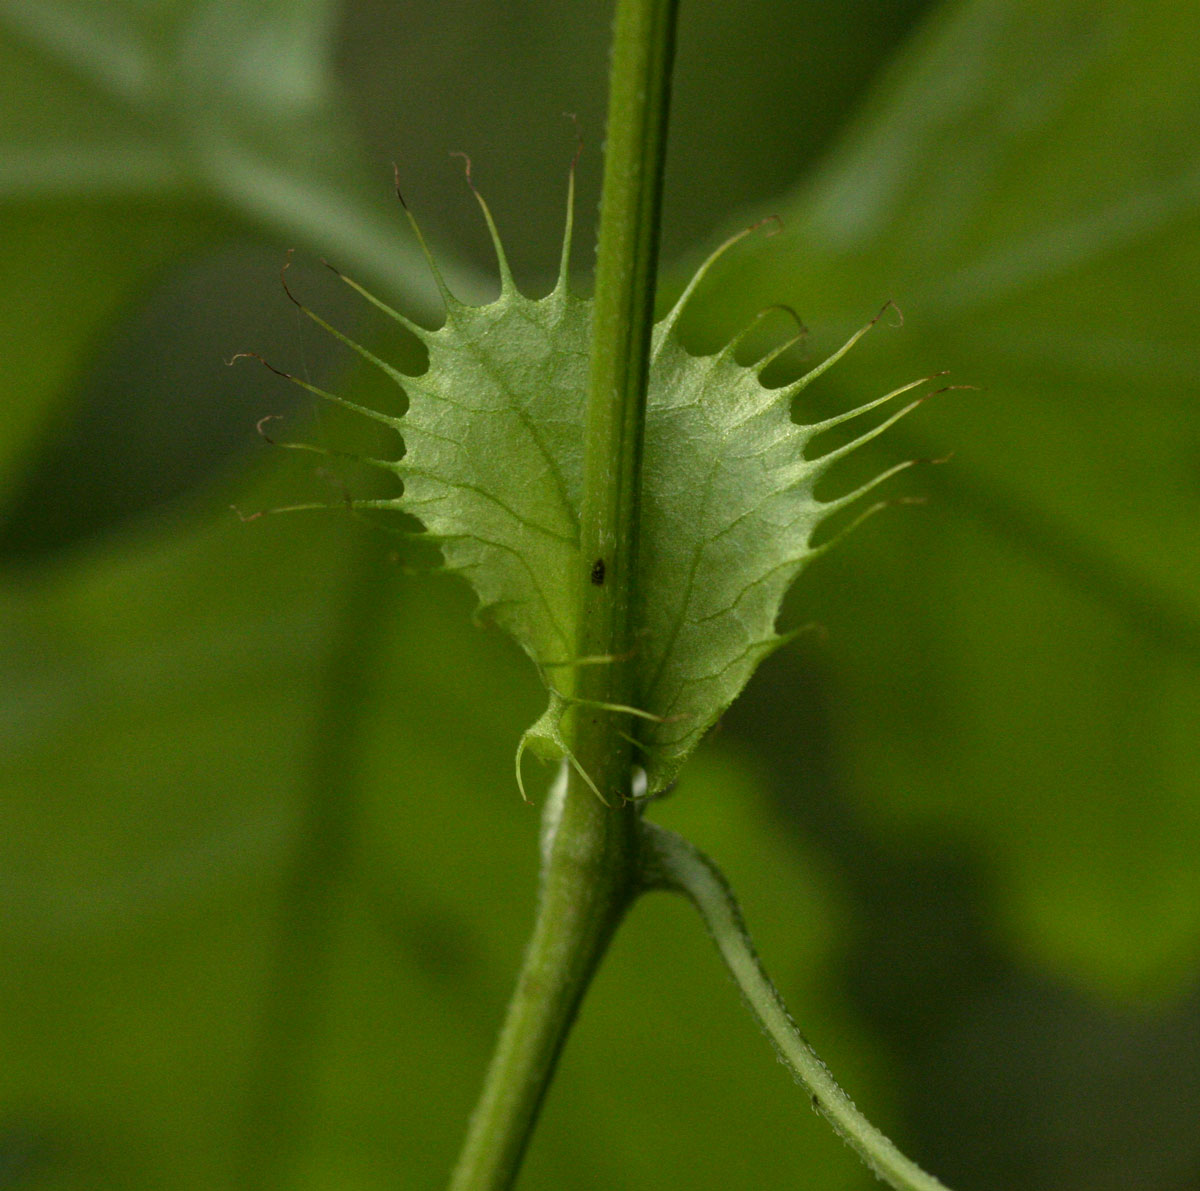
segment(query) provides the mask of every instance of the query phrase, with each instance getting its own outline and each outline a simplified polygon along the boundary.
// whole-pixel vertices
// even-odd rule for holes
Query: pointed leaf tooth
[[[770,223],[779,224],[778,216],[768,216],[734,234],[716,248],[700,265],[667,315],[656,325],[651,363],[657,356],[662,344],[675,328],[682,313],[701,282],[711,269],[724,254],[734,246],[765,225]]]
[[[236,506],[229,506],[243,523],[256,520],[264,516],[299,512],[353,510],[385,509],[393,511],[401,511],[401,498],[385,499],[365,499],[349,498],[336,503],[322,502],[311,502],[260,510],[251,514],[245,514]],[[413,533],[413,537],[421,536]]]
[[[397,463],[376,457],[361,455],[356,453],[298,441],[285,441],[272,444],[284,449],[307,452],[329,458],[342,460],[382,470],[394,475],[397,474]]]
[[[359,283],[342,272],[328,261],[321,257],[323,264],[341,280],[379,310],[386,314],[423,342],[426,342],[431,333],[430,329],[421,326],[378,298]]]
[[[397,470],[397,462],[328,447],[322,445],[290,440],[282,441],[272,438],[264,431],[264,426],[268,421],[283,420],[280,415],[266,415],[256,423],[256,429],[259,434],[269,445],[282,449],[306,452],[329,458],[334,458],[373,467],[396,474]]]
[[[855,419],[891,401],[898,396],[902,395],[945,374],[944,372],[915,380],[871,401],[840,414],[817,422],[801,424],[811,437]]]
[[[464,165],[465,179],[480,208],[496,255],[501,284],[501,295],[507,295],[515,292],[517,288],[509,265],[505,251],[489,206],[475,185],[472,178],[472,165],[470,157],[464,152],[454,151],[449,156],[462,158]]]
[[[575,755],[564,743],[563,747],[566,758],[595,796],[606,806],[610,805],[590,775],[577,759]]]
[[[452,317],[455,310],[462,306],[461,302],[456,298],[447,285],[435,258],[429,247],[422,230],[406,201],[400,188],[399,167],[393,162],[394,178],[394,190],[417,241],[446,309],[448,319]]]
[[[866,433],[836,449],[818,457],[812,462],[820,467],[818,478],[831,465],[879,435],[930,399],[950,391],[979,391],[976,385],[947,385],[923,395]],[[852,418],[899,394],[910,390],[927,380],[918,380],[850,413],[848,417]],[[847,419],[847,414],[805,428],[818,433]],[[947,458],[924,460],[931,463],[944,462]]]
[[[841,347],[819,364],[794,382],[778,390],[780,400],[790,400],[844,357],[882,318],[889,309],[895,310],[902,320],[903,316],[894,302],[889,300],[871,320],[855,332]]]
[[[917,498],[904,497],[876,502],[865,509],[823,543],[809,549],[809,560],[815,560],[840,544],[866,522],[885,509],[901,505],[923,503]]]
[[[292,251],[289,250],[287,259],[281,271],[281,282],[288,299],[307,317],[361,357],[376,367],[403,388],[412,379],[384,361],[350,338],[304,304],[295,296],[287,285],[286,272],[290,265]]]
[[[784,341],[757,361],[754,366],[755,372],[760,375],[773,363],[793,347],[802,342],[808,337],[809,333],[808,329],[802,325],[800,331]]]
[[[577,164],[583,147],[582,137],[578,129],[578,122],[576,118],[577,146],[569,168],[563,241],[560,262],[559,273],[554,292],[565,297],[569,296],[570,270],[570,260],[573,242],[576,181]]]
[[[400,433],[403,426],[403,420],[389,416],[318,387],[303,379],[278,368],[257,353],[248,351],[235,354],[227,363],[231,365],[239,359],[247,358],[256,360],[275,375],[292,383],[318,397],[329,402],[365,416]],[[344,342],[350,342],[332,328],[328,328],[333,334]]]
[[[518,788],[522,800],[527,804],[531,802],[526,790],[523,778],[522,765],[523,757],[528,747],[528,732],[522,734],[519,740],[514,760],[515,775]]]
[[[362,358],[372,365],[406,391],[416,385],[415,378],[408,376],[386,362],[362,345],[353,340],[313,312],[305,310],[310,318]]]
[[[877,488],[890,478],[916,465],[920,460],[905,460],[885,470],[870,480],[841,496],[831,500],[818,502],[822,509],[821,522],[823,523],[826,518],[851,505]]]
[[[763,399],[749,407],[744,414],[734,425],[734,430],[780,407],[789,406],[794,397],[814,379],[840,359],[859,338],[878,320],[878,315],[876,320],[861,329],[836,353],[796,382],[773,389],[763,389]],[[799,424],[812,437],[816,435],[870,411],[900,395],[945,373],[937,373],[909,383],[881,397],[845,412],[817,422]]]
[[[746,326],[736,333],[716,355],[720,360],[733,360],[736,352],[750,335],[760,326],[765,319],[776,313],[784,313],[794,320],[798,333],[773,350],[767,357],[760,358],[754,366],[754,370],[760,372],[769,363],[806,335],[808,330],[794,308],[789,305],[781,303],[768,306],[757,312]]]
[[[347,507],[356,510],[384,510],[403,511],[402,497],[394,497],[392,498],[355,498],[343,503],[343,507]],[[417,533],[406,534],[418,539],[424,535]]]
[[[922,405],[932,394],[926,394],[901,409],[870,430],[842,445],[810,461],[814,469],[814,478],[820,478],[831,466],[882,434],[893,425]]]

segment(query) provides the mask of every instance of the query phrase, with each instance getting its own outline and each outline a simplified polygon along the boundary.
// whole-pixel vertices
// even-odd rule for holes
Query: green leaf
[[[339,517],[238,520],[220,503],[219,515],[179,520],[180,533],[75,554],[40,582],[0,588],[0,944],[12,961],[1,966],[0,1156],[33,1185],[63,1190],[233,1187],[238,1145],[263,1123],[248,1095],[259,1065],[291,1074],[291,1115],[271,1141],[288,1167],[258,1173],[273,1186],[427,1189],[451,1164],[526,932],[536,869],[536,814],[521,806],[510,787],[506,753],[541,693],[526,663],[501,635],[464,631],[470,594],[457,579],[396,575],[382,542]],[[525,1179],[532,1190],[655,1184],[665,1170],[685,1178],[701,1152],[708,1186],[783,1185],[798,1166],[843,1191],[867,1185],[857,1160],[808,1109],[748,1018],[687,906],[665,896],[634,914],[572,1041]],[[797,850],[774,817],[761,775],[749,759],[716,750],[688,769],[688,796],[662,804],[665,821],[724,852],[794,1003],[855,1089],[897,1115],[881,1055],[839,999],[829,974],[849,913],[820,855]],[[280,907],[324,895],[319,930],[285,940],[304,958],[292,992],[312,1005],[297,1034],[281,1033],[265,994],[279,935],[293,922]],[[339,879],[324,886],[330,839],[311,868],[296,865],[309,804],[324,798],[350,823]],[[331,747],[314,728],[319,703],[343,707],[352,721],[349,765],[330,790],[316,759]],[[329,655],[363,635],[376,637],[371,688],[360,706],[336,680]],[[347,632],[347,591],[390,570],[381,631]],[[225,496],[258,508],[294,480],[290,472]],[[630,1104],[659,1106],[630,1130]],[[464,814],[463,791],[480,794]]]
[[[106,350],[105,334],[150,282],[179,252],[195,246],[207,229],[196,221],[172,220],[164,214],[145,212],[137,222],[119,220],[103,209],[86,208],[69,212],[28,209],[6,212],[6,251],[0,263],[0,283],[6,293],[20,294],[20,300],[9,303],[0,326],[0,350],[6,366],[6,399],[0,407],[0,509],[6,508],[41,449],[53,441],[52,432],[64,418],[81,380]]]
[[[751,368],[737,362],[740,335],[712,356],[691,356],[678,341],[675,324],[708,269],[745,231],[706,260],[670,314],[656,326],[650,362],[634,619],[636,705],[606,709],[627,719],[644,756],[650,794],[666,789],[710,726],[740,693],[761,660],[790,638],[775,629],[782,600],[802,569],[832,542],[814,545],[814,534],[829,516],[855,503],[906,463],[887,470],[839,497],[818,500],[814,489],[831,467],[916,407],[919,399],[836,448],[805,458],[817,437],[925,383],[920,379],[863,405],[805,426],[792,422],[792,400],[847,352],[878,318],[860,330],[824,362],[783,388],[765,388],[759,374],[780,354],[777,349]],[[543,753],[567,753],[559,725],[572,703],[555,678],[563,669],[611,661],[571,656],[577,636],[576,582],[582,573],[604,582],[604,560],[581,558],[579,533],[583,462],[580,428],[584,422],[591,301],[570,292],[570,215],[559,282],[549,296],[531,300],[516,288],[487,206],[479,199],[497,250],[502,284],[498,299],[485,306],[466,306],[449,291],[430,258],[446,307],[446,322],[430,331],[373,299],[356,282],[347,281],[424,342],[429,366],[419,377],[407,375],[332,331],[393,379],[408,394],[409,408],[400,418],[363,411],[402,434],[406,451],[397,462],[374,461],[404,481],[402,496],[359,503],[414,514],[441,549],[446,566],[469,580],[480,598],[479,615],[508,630],[541,669],[551,693],[550,710],[525,737]],[[289,377],[339,405],[347,402]]]
[[[1157,995],[1194,976],[1200,927],[1195,710],[1200,694],[1200,503],[1196,481],[1197,278],[1200,274],[1200,183],[1194,152],[1200,130],[1200,83],[1190,49],[1200,35],[1200,8],[1177,4],[978,3],[948,4],[914,42],[841,148],[809,185],[782,203],[783,235],[739,255],[705,311],[710,335],[738,322],[761,301],[790,301],[832,339],[869,293],[894,296],[907,315],[905,334],[848,360],[833,382],[846,393],[878,385],[897,368],[947,368],[986,391],[933,429],[914,418],[907,450],[956,453],[938,474],[929,509],[886,534],[868,534],[812,584],[805,610],[830,627],[827,711],[843,798],[869,808],[882,831],[954,833],[1001,877],[1003,928],[1014,949],[1051,969],[1127,995]]]
[[[279,235],[331,254],[423,312],[435,309],[436,295],[423,276],[419,255],[399,236],[382,177],[371,177],[334,68],[336,5],[330,0],[259,4],[243,0],[164,0],[160,3],[91,5],[77,0],[46,0],[36,5],[0,0],[0,63],[7,81],[0,108],[0,201],[28,203],[51,198],[87,203],[114,198],[166,205],[179,218],[223,219],[278,241]],[[464,293],[477,294],[480,282],[472,269],[454,267],[454,281]]]

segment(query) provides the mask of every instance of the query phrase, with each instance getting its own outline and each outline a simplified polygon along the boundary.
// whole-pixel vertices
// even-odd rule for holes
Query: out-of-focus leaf
[[[269,235],[280,249],[299,240],[376,279],[385,292],[405,294],[415,308],[427,308],[432,287],[418,252],[391,210],[387,181],[366,176],[330,65],[334,6],[326,1],[267,5],[230,0],[151,4],[0,0],[0,197],[5,219],[6,251],[1,270],[9,299],[2,334],[8,397],[0,414],[0,503],[10,499],[35,455],[100,357],[101,341],[155,274],[217,232],[240,226]],[[467,294],[475,280],[450,268]]]
[[[50,1187],[210,1187],[265,1175],[243,1165],[248,1133],[262,1128],[279,1070],[301,1077],[288,1090],[287,1135],[268,1138],[266,1151],[299,1187],[427,1187],[452,1160],[528,925],[536,863],[537,809],[521,804],[510,773],[511,744],[541,699],[536,677],[505,637],[469,627],[470,593],[452,578],[379,579],[389,565],[381,540],[354,547],[359,529],[335,512],[310,519],[227,520],[164,545],[89,556],[4,595],[0,920],[4,951],[23,960],[2,968],[1,1154],[22,1156],[30,1175]],[[769,1058],[688,907],[661,897],[639,908],[572,1046],[527,1178],[531,1187],[601,1187],[629,1178],[687,1180],[699,1153],[695,1111],[710,1122],[702,1161],[717,1182],[781,1182],[798,1170],[828,1172],[829,1187],[863,1187],[867,1178]],[[880,1069],[822,990],[820,958],[834,946],[838,901],[813,859],[803,861],[781,841],[749,766],[717,756],[699,763],[688,796],[662,815],[725,853],[795,1008],[859,1092],[878,1102],[864,1071]],[[347,583],[386,583],[378,655],[330,668],[329,650],[374,631],[345,621]],[[279,979],[264,969],[295,904],[323,898],[290,946],[303,956],[283,1002],[267,999]],[[323,862],[295,869],[314,804],[335,816],[319,843]],[[708,1107],[652,1112],[632,1131],[628,1109],[701,1089]],[[272,494],[260,488],[238,503],[256,508]],[[645,1048],[657,1039],[668,1052],[648,1063]],[[789,920],[773,920],[767,906],[788,904]],[[319,758],[349,748],[341,768]],[[359,662],[378,669],[362,690]],[[302,1026],[294,1037],[278,1030],[279,1019]]]
[[[831,712],[855,793],[889,829],[953,823],[987,851],[1011,891],[1004,917],[1014,944],[1045,963],[1130,993],[1161,991],[1195,969],[1200,931],[1200,825],[1194,716],[1200,655],[1200,431],[1194,408],[1200,361],[1193,324],[1200,264],[1200,177],[1193,162],[1200,129],[1200,83],[1189,48],[1200,36],[1200,13],[1174,4],[1019,4],[980,0],[951,6],[911,48],[843,151],[786,212],[784,238],[751,250],[730,266],[709,316],[739,321],[758,305],[789,299],[819,328],[851,324],[882,297],[895,297],[909,318],[903,331],[847,360],[825,393],[869,393],[905,359],[919,372],[949,367],[955,380],[984,385],[984,395],[924,418],[911,440],[915,453],[958,452],[943,474],[930,482],[941,509],[867,535],[851,561],[838,560],[810,599],[836,629],[837,686]]]
[[[12,69],[0,113],[0,200],[28,202],[51,196],[88,201],[106,194],[194,207],[329,254],[391,296],[404,296],[415,309],[434,309],[434,291],[415,247],[399,228],[389,201],[387,179],[372,179],[366,170],[331,67],[334,6],[327,0],[267,5],[235,0],[195,0],[188,4],[98,6],[71,0],[48,0],[36,6],[0,0],[0,61]],[[447,265],[463,294],[478,292],[477,277]]]
[[[1066,5],[959,5],[911,51],[846,152],[787,218],[795,239],[768,241],[712,316],[726,331],[760,305],[791,295],[830,346],[891,295],[910,317],[822,382],[830,411],[903,376],[949,367],[989,392],[929,419],[915,448],[959,446],[930,509],[895,515],[807,574],[795,619],[828,623],[826,717],[839,791],[888,842],[956,833],[1012,882],[1000,905],[1007,942],[1036,962],[1126,991],[1161,990],[1195,965],[1194,421],[1188,403],[1194,383],[1195,224],[1186,165],[1197,83],[1186,61],[1196,19],[1180,5]],[[531,914],[536,826],[511,789],[510,747],[541,695],[525,664],[500,637],[467,629],[469,594],[444,580],[402,582],[382,652],[386,675],[361,709],[362,762],[349,775],[350,859],[327,878],[331,939],[308,971],[306,1028],[261,1072],[270,963],[305,806],[320,799],[314,748],[340,694],[326,667],[354,551],[337,520],[175,525],[171,542],[130,541],[12,586],[0,605],[0,770],[0,999],[0,1171],[46,1188],[220,1187],[241,1171],[254,1091],[298,1070],[288,1134],[268,1143],[293,1159],[297,1185],[336,1189],[436,1185],[449,1164],[478,1083]],[[868,1180],[770,1063],[686,906],[661,899],[638,907],[584,1012],[531,1157],[530,1187],[868,1185]],[[844,918],[817,856],[791,854],[747,764],[701,751],[675,801],[654,810],[727,864],[770,966],[817,1047],[873,1116],[882,1061],[826,999],[823,976]],[[72,139],[0,154],[0,188],[19,173],[27,194],[75,194],[74,163],[95,192],[169,196],[194,183],[194,164],[124,120],[109,138],[108,106],[64,64],[31,59],[28,94],[43,98],[47,126],[88,128],[89,158]],[[47,391],[70,380],[104,321],[43,333],[32,303],[63,321],[95,242],[117,277],[122,229],[77,212],[60,245],[47,216],[27,212],[32,251],[5,293],[32,296],[11,348],[33,343],[49,363]],[[323,173],[276,159],[226,111],[231,178],[196,205],[272,225],[296,193],[309,204],[287,227],[353,268],[332,245],[346,234],[368,255],[377,244]],[[193,5],[77,5],[79,15],[138,13],[175,46]],[[46,424],[40,404],[10,429],[27,442]],[[117,284],[80,304],[113,316]],[[1007,1034],[975,1063],[1007,1055]]]
[[[181,225],[167,213],[86,209],[68,212],[55,206],[5,212],[5,250],[0,259],[0,284],[9,298],[0,328],[0,351],[4,360],[6,398],[0,405],[0,508],[20,481],[29,456],[50,432],[65,394],[76,388],[104,350],[104,336],[126,305],[137,297],[151,275],[192,244],[203,230],[192,220]]]

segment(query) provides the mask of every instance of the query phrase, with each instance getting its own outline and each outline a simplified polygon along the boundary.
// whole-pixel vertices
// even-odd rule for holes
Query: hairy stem
[[[641,462],[666,131],[677,0],[618,0],[615,20],[584,447],[576,656],[617,659],[609,664],[577,667],[572,685],[573,707],[565,730],[574,763],[564,791],[551,805],[552,823],[545,836],[540,898],[534,933],[451,1187],[452,1191],[499,1191],[512,1185],[556,1063],[582,997],[617,925],[638,889],[638,815],[629,797],[631,761],[624,713],[604,708],[630,704],[630,610],[633,604]]]
[[[945,1185],[904,1156],[895,1145],[861,1114],[797,1027],[757,955],[736,900],[724,876],[711,859],[679,835],[649,823],[642,824],[645,887],[670,889],[684,894],[698,910],[751,1011],[756,1015],[784,1063],[810,1093],[812,1105],[877,1175],[898,1191],[946,1191]]]
[[[450,1185],[451,1191],[498,1191],[513,1185],[555,1066],[582,996],[632,895],[630,841],[602,821],[603,806],[589,790],[587,799],[556,800],[557,827],[548,831],[536,923],[478,1105]]]

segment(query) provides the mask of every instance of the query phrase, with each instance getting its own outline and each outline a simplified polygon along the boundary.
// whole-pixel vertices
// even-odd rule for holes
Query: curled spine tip
[[[394,184],[394,191],[417,241],[448,314],[461,305],[449,289],[416,219],[401,191],[399,169],[397,164],[393,162]]]
[[[257,352],[249,351],[243,351],[237,353],[227,361],[227,365],[231,366],[238,361],[244,359],[251,359],[256,361],[276,376],[303,386],[305,382],[272,364],[264,357]]]
[[[496,255],[502,294],[514,292],[516,287],[501,239],[488,204],[474,184],[472,177],[472,165],[470,157],[461,151],[453,151],[449,156],[463,159],[465,179],[480,208]]]
[[[288,300],[307,315],[313,317],[311,312],[301,303],[293,293],[288,285],[287,274],[291,266],[295,252],[294,248],[287,248],[284,261],[280,269],[280,283]]]
[[[278,368],[256,352],[240,352],[229,361],[230,364],[241,358],[254,359],[275,375],[296,385],[319,398],[365,416],[374,421],[398,431],[401,425],[401,421],[318,387],[303,379]],[[261,426],[274,415],[270,415],[259,422],[259,432],[262,433]]]
[[[378,298],[359,283],[342,272],[325,258],[321,258],[321,263],[344,283],[378,309],[389,316],[406,329],[424,342],[428,339],[429,331],[405,316]]]
[[[279,421],[283,420],[282,415],[265,415],[256,422],[256,431],[263,440],[270,445],[279,445],[266,432],[264,428],[267,423],[273,421]]]
[[[452,158],[460,158],[463,162],[464,173],[466,182],[474,194],[478,193],[474,185],[472,175],[472,162],[470,156],[466,153],[462,151],[450,151],[449,156]]]
[[[946,373],[941,372],[912,381],[873,400],[844,412],[816,422],[805,424],[805,428],[814,436],[859,417],[922,385],[930,382]]]
[[[809,330],[794,308],[787,304],[780,303],[771,305],[757,312],[750,322],[729,341],[717,354],[717,359],[726,360],[730,359],[747,338],[772,314],[782,313],[788,316],[795,324],[795,332],[781,343],[756,361],[753,366],[754,371],[760,374],[771,363],[785,352],[808,336]]]
[[[291,293],[284,280],[284,288],[290,300],[312,321],[402,387],[415,386],[415,381],[392,366],[346,335],[302,303]],[[398,428],[398,420],[392,419],[316,389],[304,382],[267,364],[272,371],[309,389],[316,394],[362,412],[385,424]],[[283,268],[285,272],[290,263],[290,256]],[[241,353],[248,356],[255,353]]]
[[[403,209],[409,211],[408,205],[403,195],[400,183],[400,175],[398,163],[393,162],[393,172],[394,192]]]
[[[897,303],[892,299],[888,299],[872,321],[872,325],[881,321],[890,310],[895,317],[891,320],[887,324],[894,329],[898,329],[904,325],[904,315]]]
[[[778,226],[780,222],[778,216],[768,216],[743,229],[731,236],[716,248],[700,265],[667,315],[656,327],[656,344],[661,345],[675,326],[691,298],[704,278],[721,257],[737,244],[764,226],[773,223]]]

